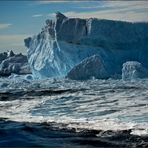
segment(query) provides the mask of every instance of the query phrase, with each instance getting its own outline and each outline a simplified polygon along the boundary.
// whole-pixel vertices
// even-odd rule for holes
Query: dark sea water
[[[13,77],[5,78],[0,78],[0,147],[64,147],[68,148],[74,147],[78,148],[107,147],[148,147],[148,79],[138,80],[127,82],[129,81],[115,80],[111,79],[107,80],[100,80],[76,81],[65,79],[30,80],[25,76],[18,76],[14,75]]]
[[[78,132],[74,129],[67,129],[66,127],[62,129],[53,126],[54,123],[30,123],[22,122],[8,121],[5,119],[1,119],[0,122],[0,146],[3,147],[74,147],[79,148],[84,147],[88,148],[99,147],[148,147],[148,137],[135,136],[130,134],[132,130],[111,131],[112,130],[107,131],[95,130],[82,130]]]

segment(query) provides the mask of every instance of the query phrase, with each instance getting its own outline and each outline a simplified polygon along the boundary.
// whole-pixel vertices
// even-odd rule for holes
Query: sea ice
[[[133,80],[139,78],[144,78],[148,77],[148,69],[144,68],[141,63],[140,63],[136,61],[129,61],[123,64],[122,73],[122,79],[125,80]]]
[[[26,74],[31,73],[30,67],[28,63],[27,57],[25,55],[19,54],[14,54],[13,51],[9,51],[8,54],[6,51],[5,53],[1,53],[2,57],[1,55],[0,71],[0,75],[6,76],[7,75],[11,75],[11,73],[22,74]]]
[[[67,77],[71,79],[78,80],[84,80],[89,79],[93,77],[99,79],[104,79],[109,77],[109,75],[103,61],[102,61],[98,55],[94,55],[94,56],[89,57],[85,59],[77,65],[69,72],[68,71]]]

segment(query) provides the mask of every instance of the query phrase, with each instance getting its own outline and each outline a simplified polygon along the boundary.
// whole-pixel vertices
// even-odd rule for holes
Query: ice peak
[[[65,15],[58,11],[56,13],[56,18],[59,19],[63,19],[67,18]]]
[[[9,51],[8,51],[7,55],[8,53],[8,57],[11,57],[15,55],[13,51],[11,50]]]

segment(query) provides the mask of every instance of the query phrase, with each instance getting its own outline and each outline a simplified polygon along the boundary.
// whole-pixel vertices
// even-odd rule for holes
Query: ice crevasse
[[[107,20],[92,18],[88,19],[72,18],[67,17],[63,14],[57,11],[55,20],[46,20],[46,25],[38,35],[35,35],[24,40],[27,48],[28,48],[27,53],[29,63],[32,70],[33,75],[37,78],[56,77],[61,77],[66,76],[68,72],[85,59],[94,55],[100,58],[100,62],[104,64],[103,71],[107,72],[108,77],[111,77],[117,74],[122,75],[122,66],[124,62],[131,61],[137,61],[141,63],[145,68],[148,68],[148,23],[144,23],[140,22],[138,23]],[[102,73],[101,74],[100,78],[106,78],[106,74]]]

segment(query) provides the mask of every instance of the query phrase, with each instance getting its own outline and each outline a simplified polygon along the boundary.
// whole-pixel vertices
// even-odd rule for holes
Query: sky
[[[148,22],[148,1],[106,1],[91,1],[93,0],[87,1],[82,0],[76,1],[65,1],[61,0],[51,1],[52,0],[42,1],[37,0],[23,1],[21,0],[17,1],[9,0],[11,1],[4,0],[6,1],[0,1],[0,53],[8,50],[12,50],[18,53],[22,52],[22,53],[26,54],[27,49],[24,45],[24,39],[39,33],[41,29],[45,24],[45,20],[50,19],[54,19],[55,12],[59,11],[63,13],[69,17],[73,17],[88,18],[93,17],[101,19],[120,20],[124,21],[137,22]]]

